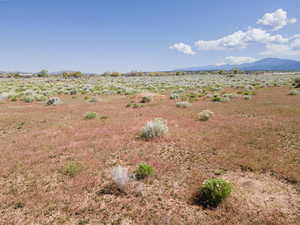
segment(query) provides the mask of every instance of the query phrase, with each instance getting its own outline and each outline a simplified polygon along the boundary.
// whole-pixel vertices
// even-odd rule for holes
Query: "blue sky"
[[[300,59],[300,0],[253,0],[249,1],[235,0],[212,0],[208,1],[190,0],[153,0],[149,1],[137,0],[112,0],[108,1],[92,0],[0,0],[0,70],[17,71],[38,71],[45,68],[50,71],[71,70],[78,70],[86,72],[125,71],[154,71],[212,64],[235,63],[247,62],[266,57],[276,57]]]

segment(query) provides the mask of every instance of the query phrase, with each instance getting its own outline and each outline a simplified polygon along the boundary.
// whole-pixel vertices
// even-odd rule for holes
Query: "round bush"
[[[300,88],[300,77],[298,77],[294,79],[294,84],[295,88]]]
[[[250,95],[244,95],[243,98],[245,100],[251,100],[252,98],[252,96]]]
[[[232,190],[232,187],[230,183],[222,179],[212,178],[214,179],[209,179],[205,181],[200,189],[196,201],[200,204],[206,207],[216,207],[225,199],[229,196]]]
[[[191,106],[192,104],[188,102],[177,102],[176,105],[176,107],[181,108],[186,108]]]
[[[147,123],[144,128],[143,128],[141,133],[141,137],[147,139],[152,139],[152,138],[161,136],[165,135],[168,131],[167,121],[159,118],[157,118],[152,121],[147,122]]]
[[[62,103],[61,99],[58,97],[50,97],[47,102],[46,104],[49,105],[57,105]]]
[[[152,101],[152,97],[150,96],[143,96],[141,100],[141,103],[148,103]]]
[[[95,119],[97,117],[97,113],[95,112],[87,112],[85,115],[85,119]]]
[[[22,100],[27,103],[30,103],[34,101],[34,98],[30,96],[25,96]]]
[[[140,165],[139,163],[137,170],[135,171],[135,175],[137,179],[143,179],[149,176],[153,175],[154,171],[153,167],[152,167],[149,165],[142,163]]]
[[[299,93],[299,91],[295,90],[290,90],[288,93],[288,95],[298,95]]]
[[[179,99],[179,95],[177,93],[173,93],[170,95],[170,99]]]
[[[198,119],[201,121],[207,121],[215,114],[211,111],[209,110],[205,110],[201,111],[198,115]]]

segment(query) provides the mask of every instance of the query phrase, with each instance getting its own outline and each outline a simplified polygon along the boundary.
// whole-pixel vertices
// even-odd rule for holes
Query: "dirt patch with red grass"
[[[0,164],[0,224],[7,225],[40,224],[48,225],[75,224],[141,224],[238,225],[296,225],[299,220],[299,195],[296,190],[300,180],[300,155],[300,96],[287,96],[288,87],[276,87],[257,90],[257,94],[249,101],[237,98],[225,103],[215,103],[204,99],[194,102],[190,108],[176,108],[175,101],[165,97],[152,95],[152,101],[139,108],[125,107],[129,102],[142,96],[101,96],[102,101],[90,103],[79,97],[72,99],[62,96],[64,103],[56,106],[48,106],[38,103],[5,102],[0,109],[0,147],[1,151]],[[223,171],[221,176],[232,182],[234,188],[231,196],[215,210],[208,210],[192,203],[191,199],[205,179],[216,177],[216,170]],[[133,172],[141,161],[155,167],[155,174],[145,180],[132,182],[128,194],[121,193],[113,186],[111,171],[114,166],[121,165]],[[158,117],[168,120],[169,134],[147,142],[138,136],[145,123]],[[206,122],[197,121],[197,114],[206,108],[214,112],[214,117]],[[73,177],[61,172],[70,161],[81,166]],[[85,112],[97,112],[97,119],[84,120]]]

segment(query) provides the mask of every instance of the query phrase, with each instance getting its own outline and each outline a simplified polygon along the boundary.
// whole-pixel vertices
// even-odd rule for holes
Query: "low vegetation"
[[[297,90],[290,90],[288,93],[288,95],[298,95],[300,92]]]
[[[168,133],[168,129],[167,122],[166,120],[159,118],[157,118],[152,121],[147,122],[143,129],[142,128],[141,137],[148,140],[153,138],[163,136]]]
[[[129,182],[129,176],[128,169],[124,167],[120,166],[119,166],[112,168],[112,179],[113,181],[120,191],[125,192],[126,192],[127,187]]]
[[[95,112],[87,112],[84,117],[87,121],[88,120],[95,119],[97,117],[97,113]]]
[[[296,79],[300,74],[233,74],[223,71],[219,74],[205,73],[196,75],[181,73],[171,76],[154,73],[146,77],[139,73],[128,75],[110,73],[100,77],[69,74],[62,76],[53,76],[43,71],[31,79],[18,76],[0,79],[0,148],[2,152],[0,172],[0,195],[1,225],[18,224],[49,224],[54,225],[77,224],[134,224],[210,225],[214,224],[247,225],[298,225],[299,187],[300,178],[298,158],[300,123],[300,95],[288,96],[289,92],[297,90]]]
[[[204,110],[199,113],[198,114],[198,120],[203,121],[208,121],[214,114],[212,111],[208,110]]]
[[[154,170],[153,167],[144,163],[142,163],[138,165],[138,167],[135,172],[135,175],[137,179],[145,179],[145,178],[153,175],[154,174]]]
[[[229,196],[232,190],[232,188],[231,184],[226,181],[222,179],[212,178],[214,179],[209,179],[205,181],[197,194],[196,198],[196,202],[197,202],[205,207],[216,207]]]
[[[181,108],[187,108],[191,106],[192,106],[192,104],[188,102],[176,102],[176,107]]]
[[[49,105],[57,105],[62,103],[61,99],[58,97],[50,97],[47,102],[46,104]]]
[[[82,167],[80,163],[73,161],[69,161],[71,162],[68,162],[62,167],[60,171],[61,171],[61,173],[67,176],[72,177],[76,176],[82,169]]]

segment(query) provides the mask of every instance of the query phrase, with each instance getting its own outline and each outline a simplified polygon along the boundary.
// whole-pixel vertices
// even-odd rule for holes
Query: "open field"
[[[174,225],[296,225],[300,218],[300,154],[300,94],[288,95],[292,89],[293,79],[299,75],[285,74],[283,75],[238,75],[231,77],[219,75],[152,77],[143,77],[72,79],[68,80],[51,78],[11,79],[0,80],[0,147],[1,151],[0,164],[0,225],[37,225],[88,224],[141,225],[145,224]],[[205,179],[219,177],[230,182],[234,186],[231,194],[217,209],[206,209],[194,203],[193,197]],[[132,174],[139,163],[147,163],[155,169],[154,175],[142,180],[130,180],[125,194],[115,187],[111,175],[112,168],[119,165],[127,167]],[[169,132],[164,136],[148,140],[141,139],[140,133],[145,124],[155,118],[164,118],[168,123]],[[197,117],[198,113],[208,108],[215,114],[209,121],[199,121]],[[58,96],[62,102],[56,105],[46,105],[48,97]],[[96,118],[85,119],[86,112],[97,112]],[[141,103],[141,99],[146,96],[150,98],[149,102]],[[176,102],[184,102],[189,104],[176,106]]]

